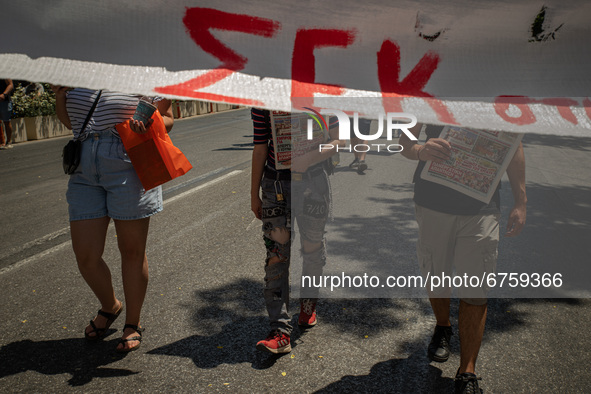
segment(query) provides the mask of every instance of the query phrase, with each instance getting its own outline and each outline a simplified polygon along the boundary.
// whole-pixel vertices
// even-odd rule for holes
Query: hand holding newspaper
[[[427,161],[421,173],[421,178],[451,188],[483,202],[489,203],[521,140],[523,135],[507,132],[469,129],[452,126],[447,126],[441,132],[439,137],[450,142],[452,149],[450,159],[443,163],[438,163],[431,161]]]

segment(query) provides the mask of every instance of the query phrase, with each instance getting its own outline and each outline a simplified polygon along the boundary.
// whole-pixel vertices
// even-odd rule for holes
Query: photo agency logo
[[[338,140],[351,140],[351,131],[352,131],[357,138],[367,143],[343,146],[336,146],[336,152],[346,151],[349,152],[367,152],[371,150],[377,151],[386,150],[392,153],[401,152],[404,148],[399,144],[369,143],[371,141],[375,141],[382,138],[385,130],[387,140],[392,141],[394,137],[394,131],[399,130],[407,136],[410,140],[417,141],[417,138],[408,130],[417,124],[417,119],[414,115],[406,113],[387,113],[384,120],[384,114],[379,114],[378,119],[378,128],[376,132],[372,134],[362,134],[359,129],[359,113],[354,111],[353,118],[353,128],[351,129],[351,119],[345,112],[334,109],[322,109],[320,112],[309,107],[303,107],[307,110],[312,112],[307,114],[313,119],[307,118],[307,139],[310,140],[314,139],[314,132],[318,130],[326,130],[328,133],[328,126],[325,119],[322,115],[337,116],[339,131]],[[333,149],[333,144],[319,144],[319,151],[326,149]]]

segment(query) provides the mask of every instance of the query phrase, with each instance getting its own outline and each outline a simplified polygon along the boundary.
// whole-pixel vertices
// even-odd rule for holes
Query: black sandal
[[[142,339],[142,333],[144,329],[136,325],[129,324],[125,324],[123,329],[123,333],[126,328],[130,328],[137,332],[140,335],[138,335],[124,339],[123,338],[119,340],[118,344],[124,344],[131,341],[136,341],[140,342],[137,345],[130,348],[122,347],[124,348],[116,348],[116,351],[120,353],[127,353],[139,349]]]
[[[105,312],[99,309],[97,315],[104,316],[107,320],[105,327],[101,328],[97,328],[93,320],[90,320],[90,325],[93,329],[89,332],[87,332],[85,327],[85,338],[89,341],[97,341],[103,338],[112,324],[118,317],[121,313],[123,309],[123,303],[121,303],[121,307],[119,309],[116,313],[111,313]],[[97,334],[93,336],[88,336],[93,332]]]

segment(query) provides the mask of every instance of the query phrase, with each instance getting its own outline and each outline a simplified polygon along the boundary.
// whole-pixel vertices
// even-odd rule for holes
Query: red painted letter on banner
[[[495,111],[501,118],[510,123],[518,125],[526,125],[534,123],[537,119],[527,104],[535,102],[536,101],[524,96],[498,96],[495,100],[494,105]],[[514,105],[520,110],[521,114],[520,116],[516,117],[508,115],[507,112],[509,109],[510,105]]]
[[[280,23],[269,19],[255,17],[248,15],[229,13],[213,9],[196,7],[188,9],[183,21],[192,40],[206,52],[214,56],[222,62],[219,67],[184,83],[154,89],[160,93],[183,96],[215,101],[231,101],[235,103],[247,105],[262,105],[257,101],[200,92],[198,90],[220,81],[237,71],[244,69],[248,59],[235,51],[217,39],[211,34],[210,29],[217,29],[227,31],[234,31],[266,37],[273,37],[280,28]]]
[[[426,98],[425,100],[435,112],[439,120],[448,124],[457,124],[456,120],[441,100],[436,99],[430,94],[423,91],[430,78],[438,66],[440,59],[439,55],[433,52],[429,52],[423,56],[417,64],[401,82],[400,79],[400,68],[401,58],[399,45],[386,39],[377,55],[378,71],[378,77],[383,98],[384,108],[386,112],[403,112],[401,104],[402,97],[419,97]]]
[[[583,105],[588,118],[591,120],[591,101],[589,98],[585,98],[583,101]]]
[[[339,86],[322,84],[315,84],[315,68],[316,64],[315,59],[314,50],[318,48],[331,47],[348,47],[354,40],[355,36],[354,31],[344,30],[303,29],[297,30],[292,59],[292,81],[291,98],[306,98],[306,102],[302,102],[298,101],[298,106],[313,106],[314,93],[322,93],[330,95],[341,95],[343,92],[343,88]]]
[[[531,98],[524,96],[498,96],[495,100],[494,105],[495,111],[501,118],[510,123],[518,125],[527,125],[535,123],[537,119],[528,104],[535,104],[533,103],[555,106],[558,112],[563,119],[577,126],[578,121],[570,107],[578,105],[577,101],[569,98],[545,98],[540,100]],[[510,105],[516,106],[521,112],[521,116],[514,117],[507,114]]]

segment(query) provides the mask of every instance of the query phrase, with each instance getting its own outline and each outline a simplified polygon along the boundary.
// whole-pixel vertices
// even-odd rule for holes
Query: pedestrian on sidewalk
[[[356,148],[356,146],[367,145],[367,141],[360,138],[356,134],[354,129],[355,125],[354,119],[350,117],[351,136],[351,140],[350,144],[352,149],[354,153],[354,160],[349,164],[349,168],[356,170],[360,174],[364,173],[364,172],[368,167],[365,160],[367,152],[364,147],[360,147]],[[371,119],[359,118],[358,121],[358,130],[359,134],[366,136],[370,134]]]
[[[13,131],[11,123],[12,107],[11,95],[14,90],[14,85],[12,79],[0,79],[0,119],[2,122],[4,130],[0,130],[0,149],[8,149],[13,148]],[[4,138],[4,133],[6,133],[6,141]]]
[[[417,248],[418,260],[423,276],[440,276],[444,273],[450,275],[455,268],[456,276],[480,276],[485,272],[490,273],[495,271],[499,237],[500,195],[498,186],[489,204],[484,203],[452,189],[423,179],[419,176],[428,159],[441,164],[450,158],[453,146],[447,141],[438,137],[443,127],[426,125],[427,141],[421,145],[402,134],[399,142],[403,147],[402,154],[407,158],[420,161],[413,177],[415,210],[419,229]],[[460,364],[455,379],[455,393],[479,393],[475,366],[485,328],[488,288],[483,286],[478,288],[458,288],[460,303],[458,321],[460,345]],[[440,288],[428,292],[431,305],[437,322],[428,349],[428,357],[435,362],[446,362],[450,354],[450,339],[453,334],[449,318],[451,288]],[[521,142],[506,171],[511,185],[514,203],[508,219],[506,237],[516,237],[524,227],[526,216],[525,161]],[[418,124],[411,131],[418,139],[422,126]]]
[[[252,159],[251,208],[256,217],[262,221],[263,238],[267,251],[267,257],[265,262],[264,297],[270,321],[271,330],[266,339],[258,342],[256,346],[259,350],[276,354],[291,352],[291,334],[293,329],[288,311],[289,303],[289,274],[291,245],[293,238],[292,223],[297,221],[301,243],[303,263],[303,275],[315,276],[321,275],[326,259],[324,233],[326,222],[329,215],[330,199],[328,173],[332,172],[330,158],[336,151],[336,146],[345,143],[336,139],[338,122],[335,118],[328,131],[329,137],[327,144],[332,144],[333,148],[319,151],[317,146],[299,158],[291,157],[291,169],[277,169],[270,114],[267,110],[253,108],[251,112],[254,130],[254,147]],[[301,298],[298,325],[304,329],[315,326],[317,322],[316,309],[318,289],[302,289],[302,295],[306,298]]]
[[[87,283],[98,299],[101,305],[97,315],[86,328],[84,334],[87,340],[96,341],[105,336],[109,328],[122,311],[123,303],[116,297],[112,282],[110,269],[102,258],[109,223],[113,218],[121,259],[123,287],[126,307],[126,318],[122,336],[115,350],[126,353],[140,347],[143,330],[140,325],[140,315],[148,284],[148,263],[146,255],[146,246],[150,217],[163,209],[161,186],[145,191],[131,163],[116,129],[116,125],[127,121],[134,132],[143,134],[152,125],[131,119],[142,96],[114,92],[83,89],[72,89],[56,86],[52,90],[56,93],[56,112],[61,122],[73,131],[74,139],[82,140],[80,164],[70,177],[66,196],[68,201],[72,244],[80,272]],[[170,100],[156,98],[156,105],[163,118],[166,129],[170,131],[173,125],[173,118]]]

